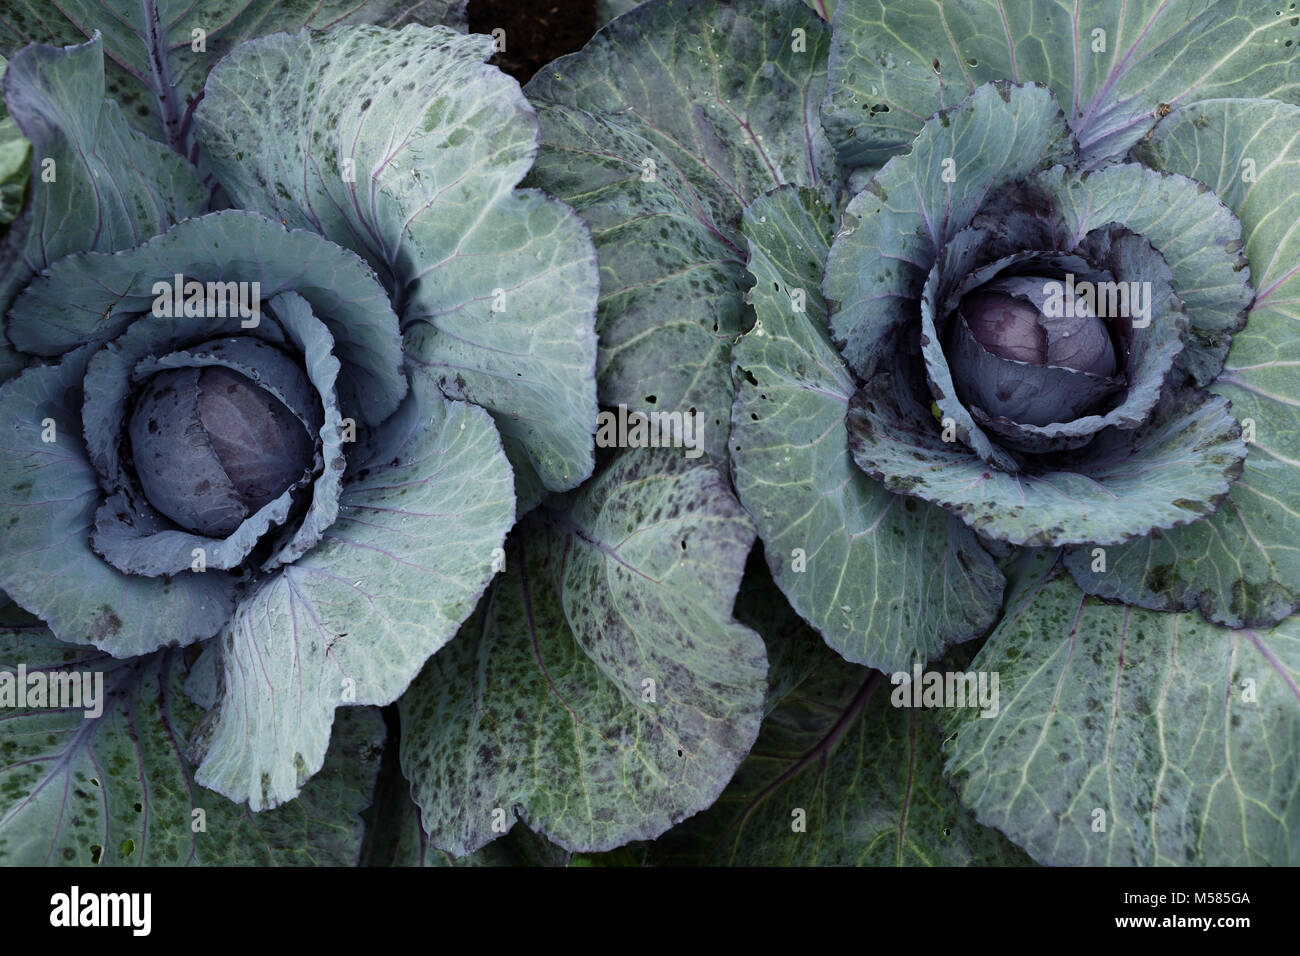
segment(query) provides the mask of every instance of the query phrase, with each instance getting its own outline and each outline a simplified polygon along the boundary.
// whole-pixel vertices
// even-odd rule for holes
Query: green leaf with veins
[[[410,23],[464,25],[465,0],[242,0],[234,5],[223,0],[62,0],[57,4],[34,0],[10,0],[0,14],[0,53],[11,55],[29,42],[62,46],[79,43],[101,32],[108,61],[108,93],[128,114],[133,125],[185,155],[190,151],[190,113],[209,70],[238,45],[254,37],[309,28],[319,30],[349,24],[372,23],[394,28]]]
[[[650,0],[606,26],[581,52],[557,60],[531,79],[526,91],[537,109],[542,131],[541,151],[528,181],[571,203],[591,226],[601,265],[598,374],[602,404],[644,411],[698,411],[706,422],[705,447],[716,461],[724,460],[732,392],[729,365],[731,343],[744,326],[745,250],[738,228],[743,206],[778,184],[818,185],[833,178],[832,156],[816,115],[824,87],[829,27],[803,4],[762,0],[732,6],[710,2]]]
[[[757,524],[775,580],[797,610],[821,632],[828,644],[849,660],[893,671],[939,656],[950,644],[980,635],[996,620],[1003,580],[974,534],[960,520],[925,502],[895,495],[857,468],[850,455],[845,421],[855,381],[826,334],[827,311],[819,285],[836,218],[826,191],[784,187],[760,198],[746,210],[744,229],[749,241],[756,324],[734,348],[736,396],[732,428],[733,473],[739,496]]]
[[[1008,573],[1011,583],[1004,617],[970,666],[999,674],[999,713],[989,720],[964,709],[949,713],[944,734],[955,735],[944,772],[981,823],[1000,829],[1041,863],[1069,865],[1296,865],[1300,857],[1300,617],[1289,617],[1270,630],[1231,630],[1206,622],[1199,613],[1170,614],[1104,603],[1080,591],[1050,552],[1026,552]]]
[[[21,212],[30,171],[30,143],[25,139],[8,113],[4,103],[0,99],[0,265],[6,264],[17,250],[2,243],[9,230],[9,225]],[[0,384],[22,369],[23,360],[0,334]],[[3,77],[8,65],[4,57],[0,57],[0,90],[3,90]]]
[[[1081,0],[1071,5],[1055,0],[938,0],[902,4],[892,0],[842,0],[836,12],[830,62],[831,77],[824,110],[827,131],[848,165],[877,164],[907,147],[929,115],[960,101],[979,86],[993,79],[1046,83],[1057,96],[1089,166],[1123,154],[1155,124],[1158,104],[1184,104],[1205,98],[1244,95],[1300,101],[1300,60],[1292,43],[1300,42],[1296,6],[1245,0]]]
[[[337,708],[348,703],[387,705],[401,695],[426,661],[454,636],[493,575],[494,554],[515,518],[512,477],[488,413],[469,404],[446,401],[426,375],[414,372],[411,392],[340,497],[338,518],[324,533],[319,545],[245,594],[221,637],[224,697],[218,702],[211,726],[192,750],[201,763],[196,780],[258,811],[290,800],[323,762]]]
[[[712,808],[674,829],[650,848],[655,863],[671,865],[880,865],[891,866],[1018,865],[1030,862],[1021,851],[994,830],[981,827],[961,805],[942,777],[942,747],[934,726],[938,714],[892,706],[890,677],[843,661],[830,651],[782,599],[763,596],[773,592],[771,580],[761,567],[750,567],[738,602],[737,615],[746,607],[765,637],[772,666],[767,712],[758,740],[727,789]]]
[[[99,38],[66,49],[36,45],[11,58],[6,73],[6,102],[11,119],[32,144],[32,179],[27,213],[6,233],[0,259],[7,267],[0,279],[0,313],[7,310],[17,292],[35,274],[62,257],[82,251],[114,252],[135,246],[199,211],[207,198],[194,168],[179,156],[131,129],[117,103],[104,99],[104,58]]]
[[[1300,108],[1271,101],[1226,99],[1198,103],[1172,112],[1137,153],[1145,163],[1202,181],[1239,216],[1256,293],[1244,330],[1234,336],[1223,373],[1210,389],[1232,402],[1232,414],[1247,426],[1248,450],[1243,473],[1218,511],[1203,520],[1107,550],[1105,570],[1093,571],[1095,559],[1088,547],[1069,552],[1065,562],[1082,588],[1106,598],[1163,610],[1199,607],[1209,619],[1229,626],[1269,627],[1300,607],[1300,505],[1296,499],[1294,473],[1300,462],[1300,237]]]
[[[604,851],[637,839],[654,839],[679,820],[712,805],[753,742],[761,715],[767,665],[759,635],[732,620],[730,611],[755,532],[719,474],[703,459],[693,463],[676,451],[640,449],[622,453],[600,476],[564,501],[567,510],[544,509],[516,529],[506,568],[457,639],[430,662],[402,700],[402,763],[433,845],[460,857],[484,847],[519,819],[569,851]]]
[[[351,709],[336,722],[327,761],[291,806],[256,815],[197,784],[183,755],[186,739],[204,714],[183,690],[192,653],[172,648],[127,660],[117,660],[91,647],[60,643],[35,618],[21,621],[8,614],[0,629],[0,670],[13,674],[20,665],[45,674],[51,687],[64,685],[63,677],[102,679],[102,714],[88,718],[82,709],[29,706],[7,711],[0,727],[0,863],[13,866],[356,865],[361,845],[363,824],[358,814],[370,802],[383,742],[383,722],[372,709]]]
[[[23,137],[17,126],[9,115],[4,103],[0,100],[0,238],[4,234],[3,229],[17,217],[21,210],[29,174],[30,143]],[[4,57],[0,57],[0,90],[7,67],[7,62]]]

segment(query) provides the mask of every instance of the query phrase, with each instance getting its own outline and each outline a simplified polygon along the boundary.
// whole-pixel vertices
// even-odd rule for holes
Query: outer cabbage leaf
[[[736,392],[732,429],[732,470],[740,499],[755,520],[774,579],[801,615],[815,626],[834,649],[849,660],[893,671],[939,656],[950,644],[980,635],[995,621],[1001,598],[1003,579],[974,535],[959,519],[928,503],[894,495],[858,469],[850,457],[845,422],[855,382],[825,333],[826,309],[818,287],[836,218],[825,191],[784,187],[756,200],[746,211],[744,228],[749,240],[756,325],[734,348]]]
[[[1233,414],[1247,426],[1248,452],[1242,476],[1218,511],[1204,520],[1107,551],[1105,571],[1092,571],[1096,561],[1089,548],[1070,553],[1065,560],[1078,583],[1089,592],[1149,608],[1182,609],[1198,606],[1210,620],[1236,627],[1269,627],[1300,607],[1300,506],[1297,502],[1294,474],[1300,463],[1300,394],[1296,373],[1300,366],[1300,235],[1300,108],[1261,100],[1214,100],[1173,111],[1140,152],[1146,163],[1204,181],[1241,219],[1245,248],[1258,288],[1244,330],[1234,336],[1224,372],[1210,389],[1231,401]]]
[[[1268,96],[1294,102],[1300,99],[1300,63],[1292,44],[1300,41],[1293,8],[1249,0],[1083,0],[1067,5],[1055,0],[940,0],[900,3],[895,0],[843,0],[836,10],[830,63],[831,80],[824,110],[827,129],[847,164],[878,163],[909,144],[926,118],[994,78],[1046,83],[1065,107],[1085,160],[1090,166],[1126,152],[1155,123],[1159,103],[1180,105],[1214,96]]]
[[[167,644],[188,644],[212,636],[222,627],[234,606],[234,580],[218,569],[200,573],[186,571],[169,578],[124,575],[91,550],[90,537],[103,492],[81,436],[82,383],[93,346],[86,346],[66,356],[60,364],[32,368],[0,388],[0,513],[3,517],[4,548],[0,550],[0,585],[18,604],[45,620],[62,641],[93,644],[121,658],[143,654]]]
[[[1198,614],[1169,614],[1103,603],[1081,592],[1048,553],[1025,554],[1007,574],[1012,581],[1005,616],[971,666],[999,673],[999,714],[986,720],[970,710],[952,709],[944,729],[952,737],[945,773],[981,822],[1001,830],[1041,862],[1071,865],[1294,865],[1300,857],[1300,621],[1291,616],[1270,630],[1232,631],[1207,622]]]
[[[315,231],[365,257],[389,288],[407,334],[407,351],[423,362],[449,396],[492,410],[507,446],[517,447],[548,490],[571,489],[592,473],[596,404],[594,319],[598,272],[589,234],[570,208],[534,191],[513,191],[537,152],[537,122],[514,80],[482,62],[491,52],[490,38],[411,26],[398,33],[363,26],[320,35],[274,36],[247,43],[212,71],[197,115],[199,141],[220,182],[240,205]]]
[[[30,171],[30,143],[23,137],[0,98],[0,268],[9,269],[11,260],[17,252],[16,244],[6,245],[2,242],[9,230],[8,226],[21,212]],[[22,360],[0,334],[0,384],[15,374],[23,367]],[[3,75],[7,68],[5,57],[0,57],[0,91],[3,91]]]
[[[17,866],[356,865],[364,834],[359,812],[371,801],[384,735],[383,721],[373,709],[350,710],[337,721],[325,766],[292,805],[254,816],[222,797],[197,786],[182,754],[186,738],[203,714],[184,692],[189,653],[169,649],[126,661],[56,641],[36,622],[0,629],[4,670],[45,673],[52,687],[69,680],[102,679],[102,714],[87,718],[83,710],[27,706],[8,712],[1,726],[0,862]]]
[[[754,530],[714,467],[659,450],[638,449],[622,453],[607,470],[567,500],[568,511],[541,510],[515,533],[504,577],[498,580],[457,640],[430,662],[402,701],[402,763],[432,845],[461,857],[488,844],[520,819],[566,849],[600,851],[660,835],[676,822],[713,804],[752,745],[762,712],[767,665],[761,638],[729,616]]]
[[[415,372],[410,394],[364,460],[353,461],[344,483],[337,518],[314,549],[264,581],[242,599],[221,639],[224,695],[193,748],[199,782],[259,811],[290,800],[323,763],[336,708],[347,703],[389,704],[403,692],[427,659],[453,637],[493,575],[496,554],[515,518],[512,477],[490,417],[480,408],[444,399],[430,379]]]
[[[743,206],[780,184],[819,185],[833,180],[833,157],[816,116],[824,87],[829,28],[804,5],[776,0],[755,0],[733,5],[701,0],[651,0],[607,25],[582,51],[555,61],[531,79],[526,91],[539,112],[543,145],[529,182],[573,204],[592,228],[601,265],[599,379],[602,404],[646,412],[699,412],[706,424],[704,447],[715,460],[724,460],[732,396],[729,356],[732,341],[744,326],[745,244],[738,228]]]
[[[7,310],[13,298],[31,276],[67,254],[91,250],[110,252],[135,246],[199,210],[207,198],[193,166],[169,150],[130,129],[117,103],[105,99],[102,42],[96,37],[80,45],[64,48],[32,45],[13,57],[4,76],[4,92],[10,116],[32,145],[30,201],[22,221],[6,234],[0,258],[8,267],[0,281],[0,312]]]
[[[1223,399],[1184,388],[1167,392],[1144,425],[1134,431],[1106,430],[1077,453],[1054,455],[1052,465],[1014,473],[988,466],[976,452],[956,441],[945,441],[939,422],[914,397],[924,385],[903,370],[877,370],[870,391],[860,388],[851,401],[848,422],[851,450],[859,467],[894,491],[918,496],[952,511],[982,535],[1014,544],[1117,544],[1159,529],[1192,522],[1214,511],[1240,474],[1245,453],[1240,427]]]
[[[346,24],[373,23],[395,28],[408,23],[444,23],[464,29],[466,0],[242,0],[236,5],[217,0],[61,0],[56,4],[34,0],[9,0],[0,16],[0,52],[11,52],[28,43],[72,44],[102,31],[108,62],[109,94],[128,111],[134,125],[183,154],[189,153],[192,111],[208,70],[237,46],[254,37],[282,31],[331,28]]]
[[[16,218],[21,211],[30,171],[29,159],[30,153],[30,144],[22,135],[17,126],[9,115],[4,103],[0,99],[0,227],[6,226]],[[7,60],[0,56],[0,89],[3,89],[3,76],[7,69]]]
[[[604,25],[614,18],[627,12],[638,6],[643,0],[597,0],[596,6],[597,16],[597,23]],[[803,0],[825,20],[829,20],[835,8],[835,0]]]
[[[833,655],[780,598],[770,599],[771,579],[761,574],[747,575],[738,605],[764,634],[772,667],[767,712],[755,746],[718,802],[649,847],[656,864],[768,866],[815,865],[915,866],[1016,865],[1031,862],[1021,851],[994,830],[979,826],[943,780],[940,738],[926,713],[891,706],[891,680],[878,672],[851,665]]]

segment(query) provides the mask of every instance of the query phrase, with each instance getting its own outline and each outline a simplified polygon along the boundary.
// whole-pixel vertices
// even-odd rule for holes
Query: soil
[[[543,66],[559,56],[579,50],[594,35],[596,28],[595,0],[470,0],[467,10],[470,32],[488,34],[498,28],[505,30],[504,50],[495,54],[489,62],[514,77],[522,84]]]

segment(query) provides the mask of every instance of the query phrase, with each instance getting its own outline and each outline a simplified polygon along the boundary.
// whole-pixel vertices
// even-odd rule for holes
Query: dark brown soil
[[[579,50],[596,33],[595,0],[470,0],[467,10],[470,32],[491,34],[494,29],[503,28],[505,49],[493,56],[490,62],[514,77],[522,84],[543,66],[559,56]]]

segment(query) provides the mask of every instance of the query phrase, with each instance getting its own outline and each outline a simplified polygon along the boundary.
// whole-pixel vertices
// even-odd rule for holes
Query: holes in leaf
[[[93,865],[99,865],[102,852],[102,846],[93,843],[90,847],[91,861]]]
[[[650,404],[657,404],[657,395],[649,395],[645,397],[645,401]]]

